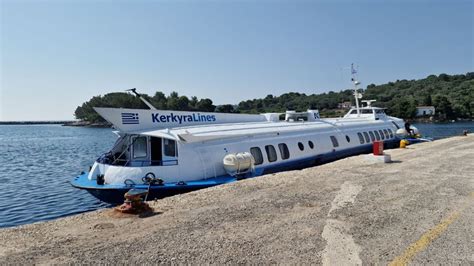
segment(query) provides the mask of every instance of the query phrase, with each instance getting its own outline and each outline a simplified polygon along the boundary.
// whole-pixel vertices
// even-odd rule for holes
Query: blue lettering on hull
[[[152,122],[155,123],[171,123],[169,122],[181,124],[184,122],[213,122],[217,121],[217,119],[215,115],[202,115],[199,113],[194,113],[191,115],[176,115],[172,113],[168,115],[161,115],[158,113],[153,113],[151,114]]]

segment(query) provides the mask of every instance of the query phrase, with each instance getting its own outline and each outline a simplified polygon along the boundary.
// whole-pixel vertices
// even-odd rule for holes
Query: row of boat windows
[[[380,129],[382,130],[377,130],[365,132],[360,133],[359,131],[357,134],[359,138],[360,144],[368,143],[372,142],[376,140],[378,141],[388,139],[390,139],[394,137],[394,132],[390,129]]]
[[[255,165],[259,165],[263,163],[263,155],[261,149],[258,147],[252,147],[251,146],[250,151],[255,160]],[[277,160],[277,153],[275,147],[272,145],[266,145],[265,147],[266,155],[267,153],[267,158],[269,162],[273,162]],[[288,147],[285,143],[279,143],[278,146],[281,158],[284,160],[289,159],[290,155]]]
[[[166,156],[173,157],[177,157],[177,152],[176,141],[174,140],[163,138],[165,139],[154,137],[150,137],[150,148],[151,160],[158,161],[162,160],[162,152]],[[148,157],[148,144],[146,136],[139,136],[132,139],[133,155],[133,159],[140,159]],[[125,145],[123,149],[127,149]],[[163,145],[163,150],[161,149]]]
[[[371,109],[361,109],[359,110],[361,114],[373,114],[373,110]],[[375,113],[379,114],[383,114],[384,112],[384,110],[382,109],[375,109]],[[357,114],[357,110],[353,110],[352,112],[351,110],[351,114]]]
[[[359,133],[361,132],[357,133],[361,144],[368,143],[372,142],[376,140],[383,140],[393,138],[393,131],[390,129],[385,129],[381,130],[377,130]],[[255,165],[259,165],[263,163],[263,155],[261,149],[258,147],[251,147],[250,151],[255,160]],[[273,145],[266,145],[265,149],[267,156],[268,162],[273,162],[277,160],[277,151]],[[290,158],[290,155],[288,147],[285,143],[279,143],[278,146],[281,158],[285,160]],[[331,141],[334,147],[338,147],[339,145],[337,138],[334,136],[330,136]],[[298,146],[301,151],[304,151],[304,145],[302,142],[298,142]],[[314,149],[314,144],[312,141],[308,141],[308,145],[310,149]],[[346,139],[349,144],[350,141],[350,137],[346,134]]]

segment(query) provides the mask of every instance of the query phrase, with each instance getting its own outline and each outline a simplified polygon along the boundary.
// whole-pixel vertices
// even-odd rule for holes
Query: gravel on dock
[[[333,264],[379,264],[411,262],[418,264],[474,264],[474,134],[410,146],[406,149],[388,150],[394,162],[387,164],[375,163],[362,155],[307,169],[268,175],[151,202],[156,213],[148,217],[123,216],[106,209],[55,220],[0,230],[0,264],[32,264],[107,263],[121,262],[138,263],[292,263]]]

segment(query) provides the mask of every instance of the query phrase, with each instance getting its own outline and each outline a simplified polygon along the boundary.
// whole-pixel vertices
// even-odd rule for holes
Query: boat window
[[[308,145],[312,150],[314,147],[314,145],[312,141],[308,141]]]
[[[385,138],[384,134],[382,130],[379,130],[380,135],[382,140],[386,139]]]
[[[131,155],[129,147],[130,136],[129,135],[125,135],[125,136],[119,138],[114,145],[114,146],[111,151],[111,152],[113,156],[112,160],[112,164],[122,165],[126,163]]]
[[[361,112],[363,114],[372,114],[373,113],[372,109],[362,109]]]
[[[356,134],[358,135],[360,142],[360,144],[364,144],[365,142],[364,143],[364,138],[362,134],[360,132]]]
[[[347,135],[345,136],[348,143],[350,142],[350,137]]]
[[[363,132],[365,139],[367,143],[370,143],[370,139],[368,133],[367,132]]]
[[[250,148],[250,151],[255,160],[255,165],[259,165],[263,163],[263,156],[261,151],[259,147],[254,147]]]
[[[375,141],[375,136],[373,132],[371,131],[369,131],[369,134],[372,142]]]
[[[280,151],[281,157],[284,160],[289,158],[290,157],[289,150],[286,144],[285,143],[282,143],[278,144],[278,146]]]
[[[378,114],[384,114],[384,110],[382,109],[377,109],[374,111]]]
[[[390,129],[388,129],[390,137],[391,138],[393,138],[394,134],[393,136],[393,131]]]
[[[371,114],[373,113],[372,109],[360,109],[360,114]],[[350,114],[357,114],[357,109],[355,109],[351,111]]]
[[[277,154],[275,149],[273,145],[266,145],[265,148],[267,155],[267,157],[269,162],[273,162],[277,160]]]
[[[147,157],[147,137],[143,136],[139,137],[137,137],[134,139],[133,146],[133,157],[134,159],[138,158],[142,158]]]
[[[176,141],[174,140],[168,139],[164,139],[164,155],[167,156],[175,157],[177,156],[176,149]]]
[[[304,150],[304,146],[300,141],[298,144],[299,149],[302,151]]]
[[[374,130],[374,132],[375,136],[378,141],[381,140],[380,136],[377,130]]]
[[[330,136],[333,146],[334,147],[338,147],[339,146],[337,138],[334,136]]]
[[[388,129],[383,129],[384,134],[386,139],[389,139],[389,134],[387,130]]]
[[[399,124],[396,124],[393,120],[392,122],[398,130],[399,129],[401,128],[397,125]]]

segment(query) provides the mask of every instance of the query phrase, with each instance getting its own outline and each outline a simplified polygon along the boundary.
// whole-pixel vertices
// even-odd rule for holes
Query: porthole
[[[312,150],[314,147],[314,145],[312,141],[308,141],[308,145]]]
[[[298,145],[299,148],[302,152],[304,150],[304,146],[303,143],[299,142]]]
[[[345,136],[348,143],[350,142],[350,137],[347,135]]]

